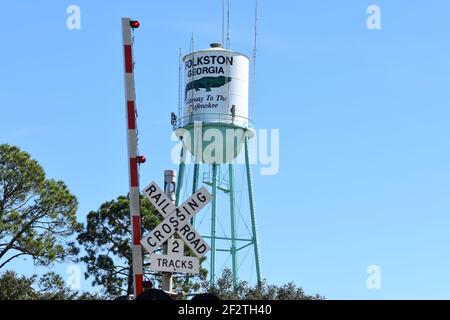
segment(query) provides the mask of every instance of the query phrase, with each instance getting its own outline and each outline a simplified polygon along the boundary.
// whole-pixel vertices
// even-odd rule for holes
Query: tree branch
[[[15,255],[14,255],[8,259],[0,265],[0,269],[1,269],[8,263],[12,260],[22,255],[26,255],[26,253],[22,252],[20,253],[19,253]]]
[[[32,224],[40,218],[42,217],[40,215],[36,215],[36,217],[30,220],[10,241],[3,251],[0,254],[0,259],[11,249],[14,244],[25,232],[28,228],[32,226]]]

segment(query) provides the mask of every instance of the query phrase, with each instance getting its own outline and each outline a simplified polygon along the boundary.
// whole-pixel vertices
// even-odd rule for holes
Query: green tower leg
[[[258,283],[260,283],[261,279],[260,261],[259,250],[259,242],[257,233],[256,216],[254,201],[253,183],[252,178],[252,174],[250,164],[248,142],[248,137],[246,136],[244,141],[245,147],[245,157],[247,176],[248,191],[249,197],[249,201],[251,217],[252,225],[253,241],[255,261],[257,278]]]
[[[193,181],[192,194],[193,194],[197,191],[198,187],[199,171],[199,163],[196,162],[194,165],[193,177]],[[192,217],[191,219],[191,223],[195,228],[195,217]]]
[[[184,146],[183,145],[181,151],[180,156],[180,160],[178,176],[176,190],[176,204],[175,202],[176,207],[178,207],[180,203],[181,199],[180,195],[181,193],[181,189],[183,184],[184,178],[185,167],[186,153],[187,153]]]
[[[194,194],[196,190],[197,192],[198,186],[199,167],[199,163],[196,162],[194,165],[193,180],[193,185],[192,194]],[[185,279],[185,283],[188,284],[190,283],[190,277],[192,277],[188,274],[186,274]],[[195,217],[192,217],[191,220],[191,225],[195,227]],[[179,205],[178,203],[177,206]]]
[[[211,219],[211,256],[210,267],[210,284],[213,285],[215,280],[215,259],[216,249],[215,245],[216,237],[216,220],[217,188],[217,167],[218,165],[214,163],[212,166],[212,196]]]
[[[230,205],[231,227],[231,247],[230,251],[232,260],[232,275],[233,289],[235,289],[237,285],[238,274],[237,263],[236,239],[236,225],[235,206],[234,173],[234,167],[233,163],[229,163],[229,187]]]

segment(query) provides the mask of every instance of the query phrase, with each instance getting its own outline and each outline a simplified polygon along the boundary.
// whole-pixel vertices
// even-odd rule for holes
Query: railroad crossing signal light
[[[142,156],[137,156],[137,158],[136,158],[138,163],[141,164],[145,163],[146,161],[146,157],[141,155]]]
[[[134,29],[139,28],[140,24],[139,21],[135,20],[131,20],[130,22],[130,26]]]
[[[143,287],[145,290],[150,289],[154,288],[153,287],[153,282],[151,281],[143,281]]]

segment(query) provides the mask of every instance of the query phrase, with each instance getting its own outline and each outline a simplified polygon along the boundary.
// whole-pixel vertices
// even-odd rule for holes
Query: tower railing
[[[254,122],[250,119],[244,116],[220,113],[194,113],[194,112],[189,115],[177,119],[173,126],[173,130],[186,127],[195,123],[193,122],[200,122],[211,125],[216,124],[221,124],[239,127],[246,129],[254,130]]]

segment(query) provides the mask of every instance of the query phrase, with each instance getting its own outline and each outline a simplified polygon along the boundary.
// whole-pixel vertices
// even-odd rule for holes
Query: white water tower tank
[[[182,94],[184,101],[184,108],[182,117],[178,121],[176,133],[181,137],[186,130],[189,134],[189,139],[184,139],[187,148],[193,153],[193,131],[194,123],[202,122],[202,130],[215,129],[220,130],[225,137],[226,131],[233,130],[237,137],[235,144],[234,156],[218,162],[226,163],[239,154],[245,135],[252,136],[253,132],[249,125],[248,112],[249,90],[249,57],[240,53],[224,49],[221,44],[213,43],[209,49],[193,52],[183,57],[184,73],[184,82]],[[225,154],[225,144],[223,148]]]
[[[205,123],[219,123],[232,124],[246,128],[248,124],[249,69],[249,60],[247,56],[237,52],[226,50],[219,44],[212,44],[211,48],[195,52],[187,55],[183,58],[184,68],[184,108],[183,125],[188,125],[195,121],[202,121]],[[232,109],[234,105],[234,113]]]

